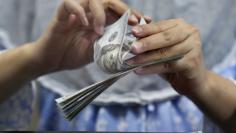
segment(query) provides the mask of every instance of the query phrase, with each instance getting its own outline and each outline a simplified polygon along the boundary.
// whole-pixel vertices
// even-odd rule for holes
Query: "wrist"
[[[44,57],[39,53],[41,53],[40,50],[39,45],[40,47],[39,41],[36,41],[28,44],[23,48],[24,50],[26,64],[28,64],[28,69],[30,72],[28,73],[30,73],[32,78],[36,78],[48,73],[50,73],[51,69],[50,71],[50,66],[46,64],[45,60],[44,62]]]
[[[193,100],[196,100],[208,94],[209,91],[212,87],[211,88],[212,84],[212,80],[211,76],[212,74],[209,70],[205,70],[204,75],[202,79],[198,84],[197,86],[190,90],[192,91],[187,95],[186,96]]]

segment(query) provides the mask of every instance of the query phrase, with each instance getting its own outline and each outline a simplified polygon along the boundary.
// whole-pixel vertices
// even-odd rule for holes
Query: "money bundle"
[[[134,65],[129,65],[125,61],[133,56],[130,52],[132,44],[136,39],[131,33],[128,29],[128,19],[130,14],[130,10],[123,14],[121,18],[113,24],[105,28],[105,34],[97,40],[94,45],[94,60],[99,67],[105,72],[113,74],[112,76],[104,80],[84,88],[72,94],[56,99],[57,104],[63,113],[66,119],[71,120],[85,107],[90,103],[98,96],[118,80],[133,71],[137,69],[151,65],[177,60],[182,58],[182,55],[177,55],[165,58],[160,59],[156,61],[144,64]],[[146,23],[144,19],[141,19],[140,24],[144,24]]]
[[[106,26],[105,34],[99,39],[95,42],[94,47],[94,60],[101,69],[106,72],[111,73],[115,73],[127,70],[129,66],[125,61],[127,58],[130,52],[131,47],[132,43],[137,39],[128,31],[128,20],[130,12],[129,9],[119,20],[112,25],[107,27]],[[142,20],[141,18],[140,24],[144,24],[146,23],[143,18]]]

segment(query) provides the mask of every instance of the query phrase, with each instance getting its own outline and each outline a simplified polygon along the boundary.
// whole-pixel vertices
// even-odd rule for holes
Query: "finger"
[[[178,25],[176,21],[177,20],[164,20],[166,21],[161,21],[157,23],[153,23],[144,25],[140,25],[136,26],[132,29],[133,34],[137,37],[139,38],[148,36],[162,32],[163,32],[171,28],[173,28],[177,26]]]
[[[146,16],[145,14],[144,18],[148,24],[152,22],[152,18],[150,16]]]
[[[134,57],[128,60],[127,63],[131,65],[141,64],[145,64],[146,63],[151,62],[162,59],[163,58],[170,57],[176,55],[184,55],[191,51],[193,48],[193,46],[188,44],[193,39],[189,40],[191,39],[188,40],[183,42],[179,44],[169,47],[159,49],[152,51],[147,52],[137,55]]]
[[[144,67],[135,71],[136,74],[140,75],[155,74],[159,74],[161,75],[171,73],[176,73],[182,71],[187,70],[189,66],[188,61],[188,57],[187,57],[189,53],[187,53],[184,57],[176,61],[172,61],[156,65],[152,65],[150,66]]]
[[[116,13],[120,16],[121,16],[129,9],[128,5],[127,5],[123,2],[119,0],[113,0],[111,1],[110,1],[108,6],[109,8],[110,9]],[[131,13],[130,17],[129,18],[129,24],[134,25],[138,24],[140,13],[136,11],[132,10]]]
[[[105,2],[106,8],[110,9],[119,15],[123,15],[129,8],[128,5],[123,2],[119,0],[108,0]]]
[[[59,13],[59,20],[68,20],[68,18],[69,18],[71,14],[75,14],[79,22],[85,26],[88,26],[89,24],[86,14],[84,10],[85,9],[81,7],[80,4],[75,2],[76,1],[69,0],[65,0],[61,7],[60,6]]]
[[[138,11],[134,9],[131,10],[131,15],[129,19],[130,23],[134,23],[132,24],[134,25],[138,24],[141,19],[143,16],[143,14],[142,14]],[[134,19],[135,18],[137,19]]]
[[[129,9],[128,5],[123,2],[119,0],[111,0],[109,1],[108,1],[106,5],[107,5],[108,8],[120,16],[121,16]],[[129,24],[134,25],[138,24],[139,21],[143,15],[139,12],[136,10],[132,9],[131,12],[131,14],[129,18]],[[148,22],[150,21],[148,20],[147,20]]]
[[[146,17],[138,11],[133,9],[131,10],[131,14],[129,18],[129,25],[133,25],[132,26],[138,25],[141,20],[141,18],[145,18],[143,19],[147,22],[145,23],[150,23],[150,19],[152,19],[150,17]]]
[[[184,57],[179,60],[171,62],[165,63],[158,65],[154,65],[142,68],[143,69],[137,70],[136,74],[141,74],[141,75],[158,73],[159,74],[176,73],[181,72],[182,75],[188,79],[191,79],[197,73],[193,72],[196,66],[201,66],[199,65],[203,64],[202,59],[203,58],[202,56],[201,49],[198,44],[195,44],[190,51],[185,54]],[[193,40],[189,40],[189,42],[191,41]],[[193,38],[194,40],[194,37]]]
[[[174,63],[172,62],[168,62],[170,63],[165,63],[156,65],[152,65],[147,67],[141,68],[137,70],[135,70],[135,73],[139,75],[143,75],[158,74],[162,74],[171,73],[175,72],[175,69],[171,69]]]
[[[76,22],[76,15],[75,14],[71,14],[69,17],[67,24],[67,26],[65,28],[65,32],[69,31],[75,24]]]
[[[144,53],[144,52],[154,50],[171,46],[179,43],[184,41],[189,38],[194,31],[194,29],[186,29],[186,27],[182,28],[183,27],[179,25],[177,26],[167,30],[150,36],[143,38],[138,41],[134,42],[134,44],[132,44],[132,48],[131,49],[133,53],[137,54]]]
[[[89,8],[91,12],[94,19],[94,26],[95,30],[98,34],[102,35],[104,31],[104,27],[106,22],[106,17],[104,9],[103,4],[100,0],[90,0],[89,3]]]

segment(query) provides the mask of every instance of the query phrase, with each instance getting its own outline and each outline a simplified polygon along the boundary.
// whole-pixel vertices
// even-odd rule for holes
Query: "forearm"
[[[230,81],[210,72],[207,72],[208,74],[205,88],[197,89],[192,94],[194,95],[190,96],[189,96],[201,109],[207,115],[217,124],[221,127],[226,131],[229,132],[236,131],[236,86]]]
[[[34,45],[36,44],[27,44],[22,46],[8,51],[0,54],[0,102],[1,102],[13,94],[23,85],[33,79],[43,74],[44,73],[43,68],[42,69],[39,62],[41,61],[37,60],[36,55],[34,50],[35,46]]]

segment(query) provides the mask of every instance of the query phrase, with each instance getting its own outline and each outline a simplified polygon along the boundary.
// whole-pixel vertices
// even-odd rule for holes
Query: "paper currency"
[[[128,10],[119,20],[110,26],[108,26],[105,30],[105,34],[95,42],[94,49],[94,60],[101,69],[106,72],[111,73],[115,73],[124,71],[128,70],[131,66],[126,63],[125,60],[129,58],[132,43],[137,40],[136,39],[131,33],[128,28],[128,19],[130,15],[130,10]],[[146,24],[145,20],[142,18],[140,22],[140,26],[142,24]]]
[[[183,57],[181,55],[177,55],[165,58],[160,59],[156,61],[138,65],[133,66],[129,65],[124,61],[133,56],[130,52],[131,46],[136,39],[128,30],[128,20],[130,13],[129,9],[120,19],[113,24],[105,28],[105,32],[103,36],[96,41],[94,45],[94,60],[99,67],[105,72],[115,74],[107,79],[84,88],[73,94],[56,99],[57,105],[62,111],[66,119],[71,120],[85,107],[109,87],[118,80],[126,75],[131,72],[142,67],[177,60]],[[145,20],[143,18],[140,22],[140,24],[145,24]]]
[[[125,69],[123,63],[123,56],[129,51],[130,47],[131,44],[128,42],[124,43],[125,39],[126,41],[126,36],[128,24],[128,19],[130,12],[131,11],[127,11],[119,20],[110,26],[108,26],[105,30],[105,34],[99,39],[95,42],[94,47],[94,60],[103,71],[111,73],[115,73]],[[136,38],[131,38],[131,43],[134,39]]]

